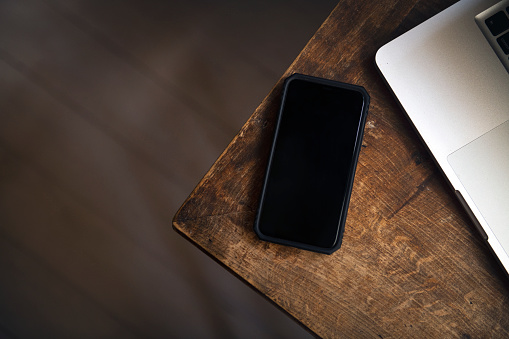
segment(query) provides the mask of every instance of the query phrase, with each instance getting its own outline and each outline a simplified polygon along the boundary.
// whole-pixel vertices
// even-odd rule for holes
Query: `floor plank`
[[[211,164],[217,155],[217,150],[225,146],[234,131],[226,133],[188,107],[128,64],[105,49],[93,39],[76,28],[45,5],[33,6],[26,4],[32,10],[36,10],[38,16],[34,18],[13,16],[15,23],[8,20],[0,20],[0,31],[5,32],[0,36],[3,51],[0,56],[9,66],[24,74],[27,78],[55,99],[99,129],[116,139],[116,141],[140,156],[142,161],[148,162],[162,173],[172,175],[175,182],[195,178],[204,173],[196,171],[202,163]],[[46,31],[50,39],[41,39],[34,41],[30,38],[38,31]],[[27,21],[32,23],[29,32],[23,23]],[[19,8],[20,13],[30,12],[25,8]],[[202,157],[192,156],[199,151]]]

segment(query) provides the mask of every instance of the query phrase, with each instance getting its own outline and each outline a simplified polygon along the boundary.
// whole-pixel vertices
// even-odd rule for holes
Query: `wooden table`
[[[186,201],[172,222],[177,231],[316,334],[323,337],[509,337],[509,284],[507,278],[455,198],[452,191],[425,149],[376,69],[374,58],[377,49],[395,37],[447,7],[455,1],[382,0],[372,1],[347,0],[341,1]],[[372,97],[341,249],[332,255],[324,255],[260,241],[253,231],[253,224],[281,95],[282,79],[295,72],[363,85]]]

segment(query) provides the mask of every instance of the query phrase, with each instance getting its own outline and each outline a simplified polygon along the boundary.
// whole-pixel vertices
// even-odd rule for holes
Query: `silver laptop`
[[[382,47],[376,54],[377,65],[413,124],[455,190],[457,195],[481,233],[499,259],[507,272],[509,272],[509,25],[509,0],[462,0]]]

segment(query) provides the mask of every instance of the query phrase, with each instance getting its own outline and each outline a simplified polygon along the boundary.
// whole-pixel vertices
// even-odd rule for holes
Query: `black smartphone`
[[[254,229],[260,239],[322,253],[332,253],[340,247],[359,153],[369,104],[369,96],[363,87],[299,74],[294,74],[285,80],[282,101],[256,219]]]

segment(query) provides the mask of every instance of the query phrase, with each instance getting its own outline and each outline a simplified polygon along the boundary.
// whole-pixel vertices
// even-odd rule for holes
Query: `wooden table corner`
[[[509,290],[507,277],[475,229],[377,71],[374,61],[376,50],[397,35],[430,17],[455,1],[394,1],[367,2],[348,0],[341,1],[193,191],[172,220],[175,230],[317,335],[326,337],[509,337]],[[364,86],[371,97],[371,101],[348,214],[342,247],[332,255],[324,255],[261,241],[254,234],[253,225],[279,104],[283,79],[293,73],[302,73]]]

